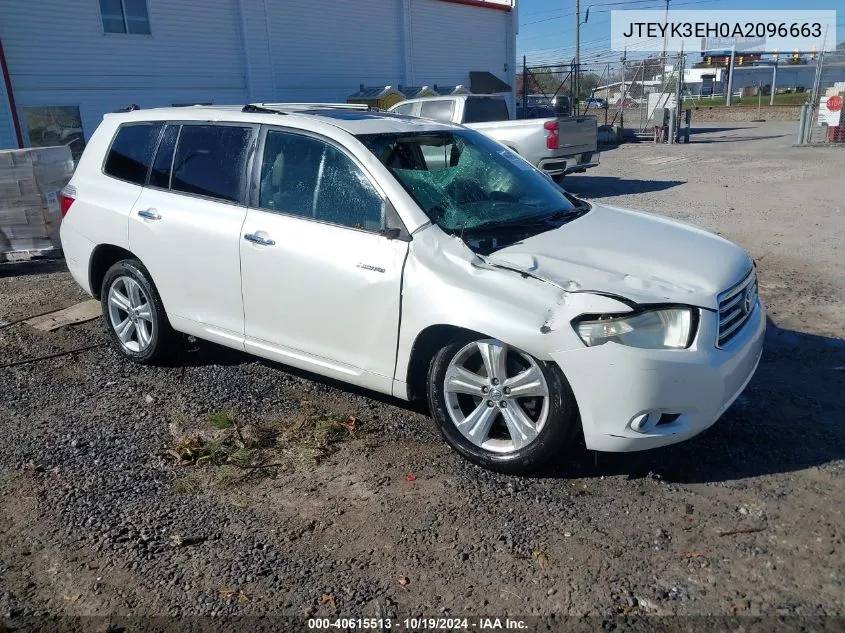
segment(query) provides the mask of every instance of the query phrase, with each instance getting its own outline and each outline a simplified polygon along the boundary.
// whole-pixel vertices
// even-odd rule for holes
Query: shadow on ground
[[[699,144],[724,143],[755,141],[769,139],[785,138],[791,135],[788,134],[774,134],[776,135],[756,136],[726,136],[711,138],[699,138],[691,137],[691,143]]]
[[[0,278],[8,278],[32,275],[37,275],[48,274],[58,272],[65,272],[68,270],[64,259],[36,259],[27,261],[0,263]]]
[[[754,378],[746,390],[717,423],[700,436],[676,445],[637,453],[597,454],[585,451],[576,452],[570,466],[560,468],[548,475],[559,477],[623,474],[639,479],[655,472],[665,481],[684,483],[722,482],[779,473],[788,473],[845,459],[845,403],[840,396],[845,390],[845,341],[831,338],[781,329],[769,320],[763,357]]]
[[[637,194],[661,191],[685,184],[685,181],[673,180],[660,181],[648,180],[635,180],[606,176],[596,176],[587,174],[568,176],[563,180],[563,188],[574,194],[589,198],[601,198],[622,195]]]

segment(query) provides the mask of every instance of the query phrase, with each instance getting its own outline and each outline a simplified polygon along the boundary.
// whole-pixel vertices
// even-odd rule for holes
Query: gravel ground
[[[762,364],[746,392],[711,430],[688,443],[644,453],[611,456],[576,451],[543,477],[509,477],[476,469],[445,448],[427,417],[398,403],[202,343],[184,353],[175,367],[149,368],[130,365],[108,347],[0,370],[0,618],[46,615],[190,615],[275,614],[360,617],[452,614],[495,617],[561,614],[606,617],[618,614],[845,615],[845,487],[845,388],[845,272],[842,179],[845,151],[792,148],[794,125],[769,123],[700,128],[689,146],[627,145],[603,154],[600,168],[568,180],[570,190],[594,200],[653,211],[706,226],[745,247],[758,262],[761,294],[772,317]],[[177,466],[160,451],[170,442],[169,422],[204,424],[214,413],[231,408],[237,420],[256,421],[299,416],[306,401],[357,419],[358,432],[319,461],[291,460],[277,468],[248,471],[232,482],[214,466]],[[7,322],[84,299],[60,261],[0,266],[0,318]],[[0,329],[0,364],[107,341],[101,322],[96,321],[42,334],[21,323]],[[195,485],[179,488],[187,475]]]

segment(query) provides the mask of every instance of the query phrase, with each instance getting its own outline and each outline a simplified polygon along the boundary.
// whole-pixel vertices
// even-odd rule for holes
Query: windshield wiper
[[[556,225],[562,221],[569,221],[581,216],[589,210],[589,206],[580,206],[571,210],[560,210],[545,216],[529,218],[522,218],[511,220],[490,220],[471,227],[466,227],[464,233],[485,233],[489,232],[538,228],[552,225]]]

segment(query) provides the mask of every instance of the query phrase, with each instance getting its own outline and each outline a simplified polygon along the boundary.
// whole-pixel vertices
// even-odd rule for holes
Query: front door
[[[399,319],[402,270],[407,252],[407,242],[382,236],[386,202],[359,164],[340,148],[322,138],[291,131],[268,129],[263,145],[256,205],[248,209],[240,244],[246,340],[247,350],[296,366],[389,393],[394,371]]]

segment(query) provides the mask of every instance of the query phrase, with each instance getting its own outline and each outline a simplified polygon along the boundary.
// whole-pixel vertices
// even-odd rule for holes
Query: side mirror
[[[388,239],[394,240],[395,239],[403,241],[410,242],[412,238],[395,208],[389,201],[387,201],[385,211],[385,226],[379,233]]]

